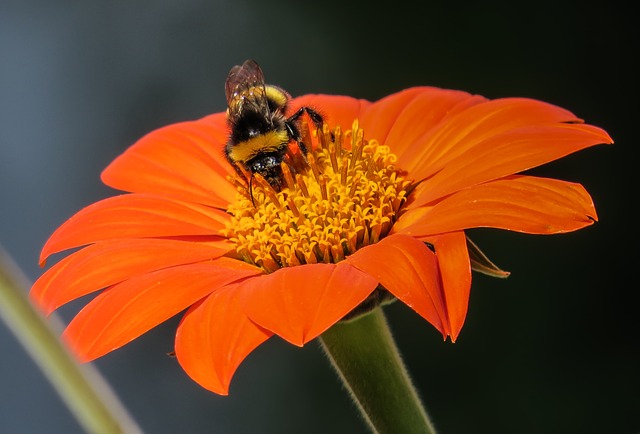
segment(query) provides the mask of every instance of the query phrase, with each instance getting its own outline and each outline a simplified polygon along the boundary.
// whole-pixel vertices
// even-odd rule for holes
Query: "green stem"
[[[374,433],[385,434],[411,433],[434,434],[435,430],[423,406],[403,364],[381,308],[377,308],[370,313],[351,321],[338,323],[321,335],[320,339],[322,346],[365,419]]]
[[[26,280],[0,247],[0,316],[14,333],[53,385],[83,428],[89,433],[102,434],[140,433],[142,432],[129,416],[100,376],[88,366],[81,366],[74,360],[63,346],[42,315],[32,307],[26,296],[25,285]]]

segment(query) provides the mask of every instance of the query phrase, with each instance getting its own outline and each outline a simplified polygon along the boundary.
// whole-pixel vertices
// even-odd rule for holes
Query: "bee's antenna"
[[[249,192],[252,204],[254,207],[255,209],[255,204],[252,189],[253,181],[254,177],[254,173],[252,171],[251,174],[249,178]]]

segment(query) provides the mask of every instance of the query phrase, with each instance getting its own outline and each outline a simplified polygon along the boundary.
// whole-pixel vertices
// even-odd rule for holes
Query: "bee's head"
[[[280,191],[282,187],[282,179],[283,175],[280,163],[283,159],[277,155],[270,154],[268,155],[262,155],[248,162],[247,166],[251,173],[258,173],[273,187],[275,191]]]

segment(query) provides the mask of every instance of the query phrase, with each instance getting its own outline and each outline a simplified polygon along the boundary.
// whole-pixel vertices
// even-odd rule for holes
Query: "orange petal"
[[[102,292],[78,313],[65,330],[63,337],[82,361],[92,360],[124,345],[221,287],[243,278],[262,273],[259,268],[225,257],[201,263],[177,266],[137,276],[125,281]]]
[[[223,112],[200,120],[175,124],[158,129],[146,135],[113,161],[102,173],[102,180],[105,184],[124,191],[171,196],[181,200],[194,202],[225,209],[229,203],[235,200],[236,190],[225,178],[234,172],[223,156],[223,149],[227,140],[228,130]]]
[[[431,207],[426,207],[409,210],[401,216],[392,229],[394,233],[402,233],[418,237],[478,227],[491,227],[535,234],[549,234],[573,231],[591,224],[598,218],[591,198],[585,189],[579,184],[552,179],[516,175],[480,185],[457,192]]]
[[[294,113],[298,109],[303,106],[311,107],[316,110],[323,116],[324,120],[332,129],[339,124],[343,130],[350,129],[354,120],[359,117],[361,112],[372,103],[362,99],[358,99],[346,96],[340,96],[316,94],[308,94],[292,99],[290,106],[290,113]]]
[[[200,205],[180,202],[156,196],[137,194],[126,194],[105,199],[88,206],[77,213],[58,228],[49,239],[43,248],[40,259],[41,265],[52,254],[71,248],[99,241],[117,238],[164,237],[194,235],[219,235],[229,217],[224,211]]]
[[[599,144],[610,143],[611,139],[602,129],[593,126],[581,124],[559,124],[555,125],[542,125],[520,128],[489,137],[477,144],[446,164],[440,171],[420,184],[415,191],[415,200],[410,207],[418,207],[467,187],[514,174],[560,158],[582,149]]]
[[[191,307],[184,316],[177,330],[175,348],[178,361],[188,375],[204,388],[222,395],[227,395],[232,376],[241,362],[246,358],[248,354],[270,337],[272,333],[262,328],[251,321],[241,308],[237,292],[237,285],[231,284],[213,293],[203,301]]]
[[[241,298],[245,311],[253,321],[293,344],[301,346],[319,335],[342,318],[364,300],[377,287],[377,280],[345,263],[338,264],[313,264],[283,268],[271,274],[248,280],[240,284]]]
[[[34,284],[29,297],[48,314],[63,304],[92,292],[115,284],[134,276],[173,266],[197,262],[215,258],[223,255],[230,249],[222,249],[217,246],[202,242],[193,242],[164,239],[118,239],[97,243],[84,248],[63,259],[42,275]]]
[[[377,101],[365,109],[360,120],[360,127],[365,129],[366,139],[374,139],[381,143],[386,144],[386,138],[403,111],[414,99],[419,98],[421,94],[434,88],[426,87],[413,87],[387,96]]]
[[[472,276],[469,254],[466,243],[466,237],[464,232],[460,231],[423,239],[435,247],[442,282],[448,317],[450,322],[451,329],[450,333],[452,341],[455,342],[465,321],[468,308]]]
[[[416,170],[424,166],[424,162],[421,156],[425,151],[423,143],[426,137],[431,137],[433,129],[438,130],[442,124],[447,125],[447,120],[459,112],[463,111],[469,107],[487,101],[484,97],[471,95],[465,92],[428,87],[417,87],[389,96],[377,102],[366,111],[361,124],[368,138],[375,139],[390,147],[398,159],[398,166],[408,171],[413,175]]]
[[[583,123],[577,117],[567,110],[544,102],[522,98],[504,98],[495,100],[476,100],[461,109],[449,114],[439,125],[419,140],[412,144],[411,160],[416,162],[413,173],[414,179],[420,180],[435,173],[454,159],[467,153],[470,149],[487,139],[514,130],[524,127],[538,125],[547,125],[559,123]]]
[[[445,302],[442,296],[442,291],[436,256],[424,243],[412,237],[404,235],[392,235],[383,239],[378,243],[363,248],[346,258],[344,262],[348,263],[377,279],[387,290],[414,310],[433,325],[446,337],[450,332],[449,322],[447,318]]]

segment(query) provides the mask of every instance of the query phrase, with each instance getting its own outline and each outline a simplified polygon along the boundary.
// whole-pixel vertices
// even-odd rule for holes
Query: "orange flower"
[[[164,127],[145,136],[114,161],[101,175],[105,184],[128,193],[102,200],[81,210],[55,231],[42,250],[41,263],[54,253],[83,246],[44,273],[31,290],[32,300],[48,313],[73,299],[102,290],[70,323],[62,336],[83,361],[90,361],[128,343],[160,323],[187,309],[177,330],[175,348],[177,359],[188,375],[206,389],[226,395],[232,375],[244,357],[274,334],[300,347],[354,311],[361,312],[395,296],[454,341],[465,320],[471,282],[471,263],[496,274],[501,274],[465,237],[465,228],[491,227],[535,234],[550,234],[576,230],[592,224],[597,218],[591,198],[580,184],[517,174],[592,145],[613,142],[605,131],[584,123],[567,110],[526,98],[489,99],[463,92],[418,86],[372,102],[344,96],[308,95],[291,100],[292,111],[304,105],[317,109],[325,117],[325,129],[312,136],[303,126],[303,135],[312,145],[306,163],[298,151],[291,151],[283,167],[287,185],[278,193],[256,175],[250,195],[224,157],[223,150],[229,134],[224,112]]]

